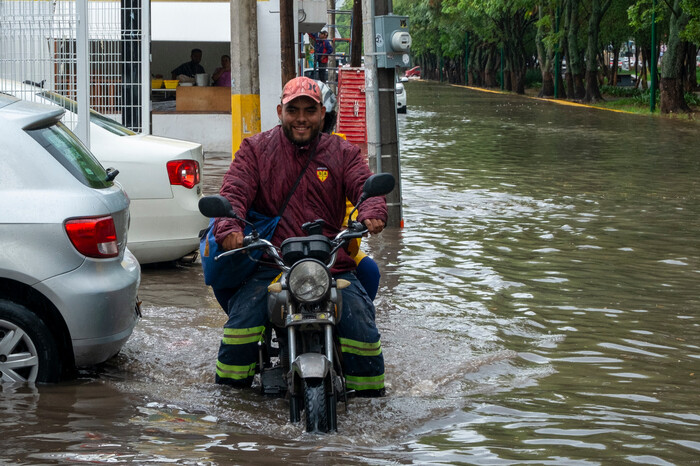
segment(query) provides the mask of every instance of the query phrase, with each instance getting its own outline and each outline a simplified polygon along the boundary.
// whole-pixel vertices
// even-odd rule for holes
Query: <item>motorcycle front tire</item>
[[[329,399],[324,379],[305,379],[303,387],[304,389],[304,412],[306,427],[306,432],[326,433],[331,431],[335,426],[335,405],[331,408],[330,404],[336,398]]]

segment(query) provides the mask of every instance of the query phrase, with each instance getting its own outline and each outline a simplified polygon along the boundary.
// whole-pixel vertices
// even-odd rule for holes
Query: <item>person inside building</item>
[[[359,148],[334,135],[322,133],[325,113],[320,88],[314,80],[306,77],[298,77],[289,81],[284,87],[277,111],[281,124],[272,129],[244,139],[225,175],[220,193],[229,200],[234,211],[244,219],[250,207],[265,215],[275,216],[294,182],[301,173],[300,182],[290,198],[271,241],[278,247],[286,238],[306,235],[300,225],[318,219],[325,220],[324,234],[332,238],[341,230],[346,213],[346,199],[359,199],[365,180],[372,174]],[[347,279],[352,284],[343,290],[343,317],[337,325],[338,336],[343,340],[342,353],[348,388],[360,396],[382,396],[384,392],[384,362],[373,303],[353,273],[355,262],[344,249],[340,249],[332,271],[335,277]],[[278,269],[261,264],[228,301],[228,316],[217,359],[216,382],[242,388],[251,386],[258,357],[258,344],[267,321],[267,287],[279,273]],[[387,217],[386,201],[382,196],[369,199],[360,206],[358,220],[366,225],[370,234],[379,234],[384,228]],[[217,218],[214,225],[215,240],[224,250],[241,248],[243,240],[243,223],[232,218]]]
[[[308,34],[310,38],[314,43],[314,64],[318,73],[316,78],[326,83],[328,77],[328,70],[329,56],[333,53],[334,49],[329,39],[328,41],[328,31],[324,29],[317,34],[310,33]]]
[[[216,68],[212,75],[212,79],[214,86],[231,87],[231,60],[229,55],[223,55],[221,58],[221,67]]]
[[[179,79],[178,76],[185,76],[194,79],[196,74],[200,74],[205,73],[204,67],[200,64],[202,57],[202,50],[197,48],[191,49],[191,60],[188,62],[182,64],[176,68],[171,72],[172,76],[172,79]]]

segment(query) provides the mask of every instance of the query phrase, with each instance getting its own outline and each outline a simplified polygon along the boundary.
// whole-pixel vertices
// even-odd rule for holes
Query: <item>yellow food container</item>
[[[152,89],[161,89],[163,86],[164,80],[162,79],[152,79],[151,83],[152,87]]]
[[[180,80],[164,80],[164,84],[166,89],[173,89],[177,88],[179,81]]]

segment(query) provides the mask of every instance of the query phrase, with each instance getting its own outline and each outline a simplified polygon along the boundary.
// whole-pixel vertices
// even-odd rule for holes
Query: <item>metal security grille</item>
[[[140,0],[0,0],[0,91],[35,100],[38,89],[42,88],[73,100],[80,96],[79,82],[86,82],[90,108],[111,118],[136,132],[149,132],[148,105],[143,105],[148,99],[149,84],[148,77],[148,47],[148,3]],[[78,41],[83,40],[78,31],[79,1],[87,4],[87,66],[79,66]],[[75,114],[66,113],[65,122],[74,129],[77,123]],[[82,81],[77,78],[81,69],[87,70],[88,78]]]

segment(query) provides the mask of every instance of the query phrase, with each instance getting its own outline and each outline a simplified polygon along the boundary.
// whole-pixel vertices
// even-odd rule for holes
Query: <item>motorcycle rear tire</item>
[[[330,429],[328,402],[328,398],[324,380],[320,379],[308,379],[304,381],[304,413],[306,425],[306,432],[328,433]]]

